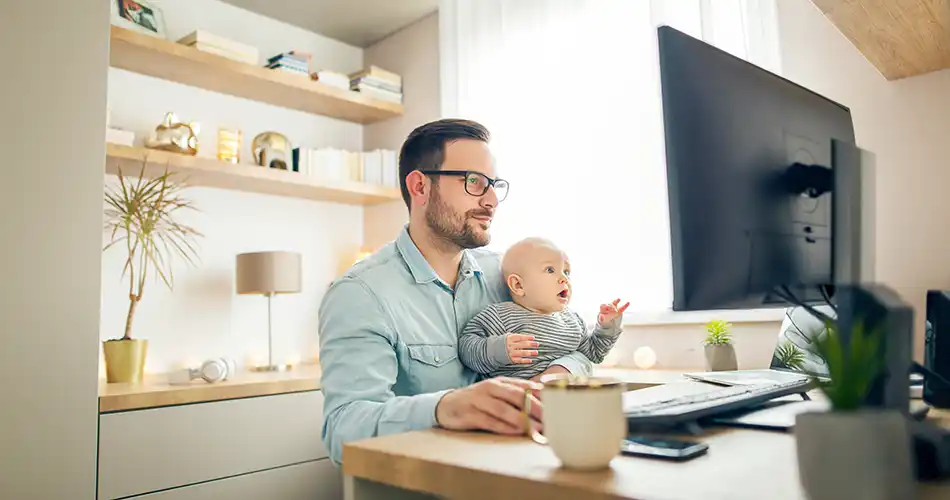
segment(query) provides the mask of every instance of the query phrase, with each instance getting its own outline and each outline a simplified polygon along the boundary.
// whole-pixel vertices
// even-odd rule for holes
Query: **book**
[[[350,79],[350,86],[359,86],[364,85],[395,93],[402,93],[402,86],[388,81],[373,77],[363,77],[355,79]]]
[[[401,93],[397,93],[362,84],[354,85],[356,86],[351,85],[351,90],[359,92],[368,96],[369,97],[391,102],[402,103],[403,96]]]
[[[259,59],[259,52],[257,48],[250,45],[241,43],[209,32],[205,30],[198,29],[179,39],[177,43],[188,46],[192,46],[204,51],[216,53],[220,55],[244,62],[253,61],[249,64],[256,64]]]
[[[364,77],[370,77],[391,83],[400,87],[402,86],[402,76],[374,65],[370,65],[370,66],[358,72],[353,73],[348,76],[352,80],[357,80]]]
[[[266,61],[269,63],[273,63],[279,61],[295,61],[308,66],[311,58],[308,53],[308,55],[302,55],[298,53],[291,52],[283,53],[273,56]]]
[[[318,81],[327,85],[342,89],[349,90],[350,82],[347,76],[342,74],[327,70],[321,70],[316,72]]]

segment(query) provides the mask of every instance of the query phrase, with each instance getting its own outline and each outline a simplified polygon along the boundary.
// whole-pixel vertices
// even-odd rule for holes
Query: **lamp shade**
[[[300,253],[284,251],[267,251],[238,254],[236,258],[236,289],[238,294],[260,294],[299,293],[302,287],[301,268],[302,257]]]

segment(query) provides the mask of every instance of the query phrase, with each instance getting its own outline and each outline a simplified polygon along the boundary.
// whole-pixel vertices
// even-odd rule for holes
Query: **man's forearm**
[[[367,438],[429,428],[437,425],[435,409],[447,390],[411,396],[395,396],[383,402],[360,400],[351,402],[333,409],[325,418],[323,432],[331,459],[338,465],[342,462],[342,451],[345,443]]]

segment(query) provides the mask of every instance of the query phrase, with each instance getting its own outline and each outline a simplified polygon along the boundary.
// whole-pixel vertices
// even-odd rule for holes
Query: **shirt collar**
[[[408,225],[406,225],[401,232],[396,241],[396,247],[409,268],[416,282],[421,284],[441,280],[410,237],[408,230]],[[475,275],[480,276],[482,271],[476,260],[468,250],[463,250],[459,270],[459,276]]]

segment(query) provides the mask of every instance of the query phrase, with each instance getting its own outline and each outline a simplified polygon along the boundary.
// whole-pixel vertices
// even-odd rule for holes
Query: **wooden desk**
[[[799,483],[794,434],[727,428],[716,428],[698,438],[709,444],[709,452],[704,456],[680,463],[617,455],[608,470],[596,472],[577,472],[562,468],[551,450],[524,437],[506,437],[483,433],[450,431],[434,429],[376,438],[349,444],[345,447],[343,467],[347,500],[431,498],[466,499],[500,498],[507,499],[542,498],[546,500],[577,499],[771,499],[806,499]],[[636,390],[637,399],[649,400],[669,394],[710,390],[709,385],[673,378],[667,385]],[[937,484],[920,484],[921,498],[950,498],[950,481]],[[632,372],[626,379],[637,380],[636,372]],[[935,414],[945,422],[950,422],[946,415]]]

